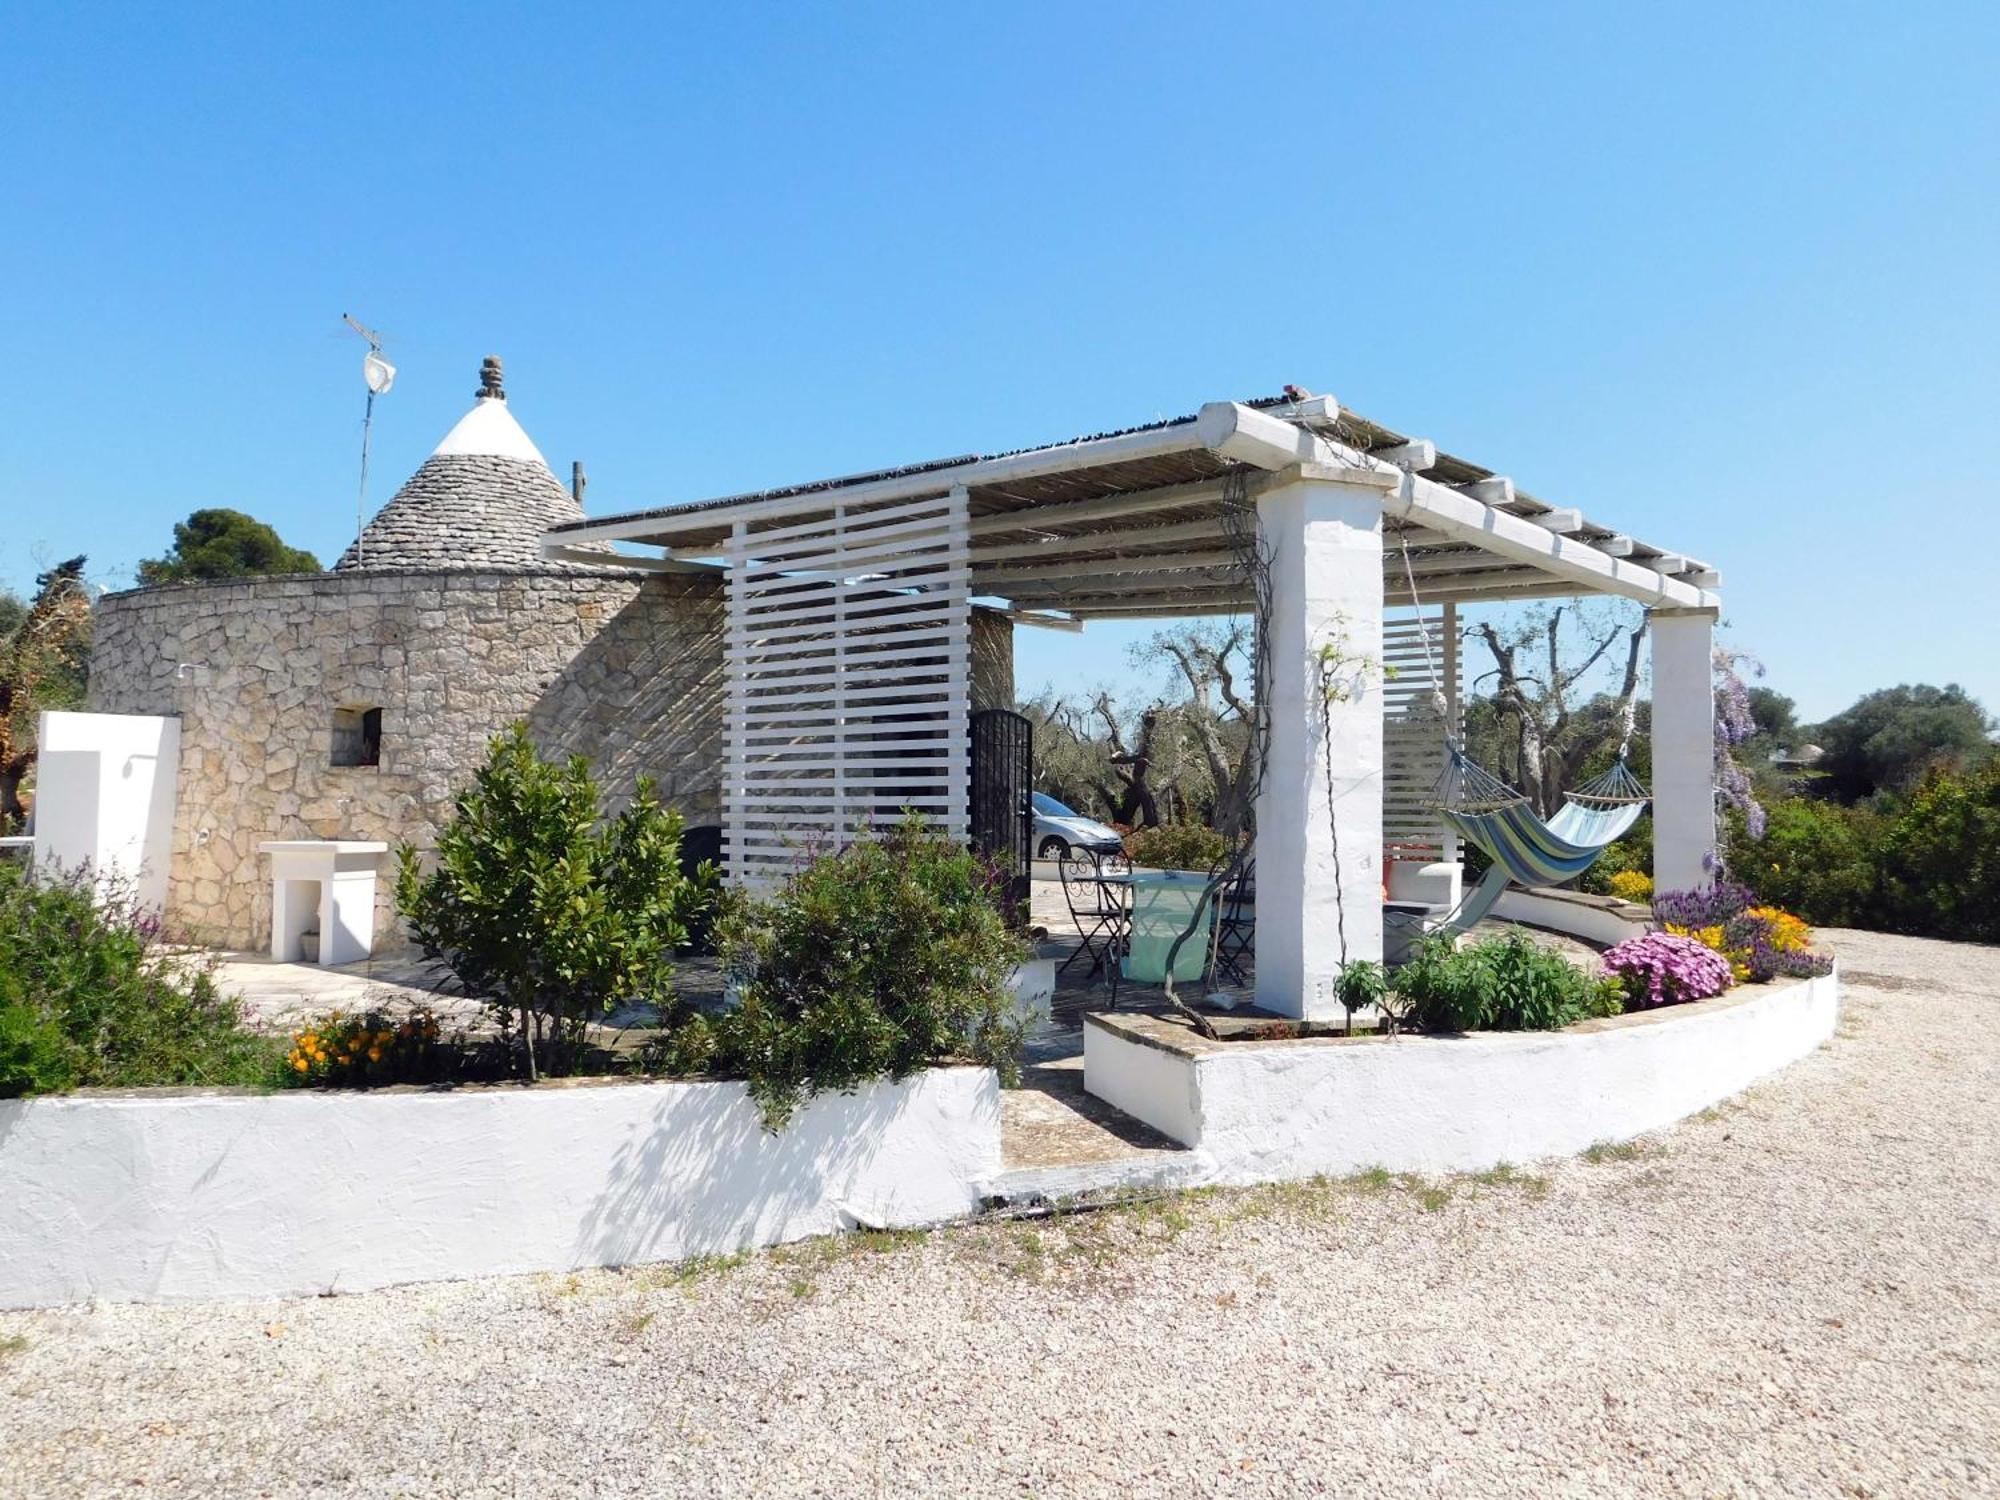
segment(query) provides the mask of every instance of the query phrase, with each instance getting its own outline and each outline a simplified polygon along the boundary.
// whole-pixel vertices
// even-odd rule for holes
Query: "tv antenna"
[[[369,344],[369,351],[363,361],[363,374],[367,390],[361,450],[359,489],[357,501],[356,564],[365,563],[366,500],[373,408],[377,395],[385,394],[391,389],[396,373],[395,367],[382,356],[382,336],[349,314],[343,313],[343,321]]]

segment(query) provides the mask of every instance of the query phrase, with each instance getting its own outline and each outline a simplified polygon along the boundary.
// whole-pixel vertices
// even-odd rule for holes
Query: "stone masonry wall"
[[[447,573],[351,574],[163,587],[111,596],[98,607],[89,705],[98,711],[180,715],[182,746],[168,913],[212,941],[253,949],[269,942],[269,861],[256,848],[263,840],[337,837],[429,846],[457,788],[483,758],[488,737],[522,717],[545,752],[585,754],[614,798],[622,801],[642,773],[693,823],[718,822],[722,737],[722,596],[718,581],[705,578]],[[332,766],[336,709],[382,708],[380,764]],[[378,893],[377,934],[390,932],[389,858]]]
[[[458,788],[483,760],[490,736],[523,717],[544,753],[584,753],[617,804],[643,774],[694,824],[719,822],[723,737],[723,597],[719,578],[566,573],[361,572],[160,587],[106,597],[98,607],[88,705],[96,711],[180,716],[182,744],[168,914],[209,941],[256,950],[269,942],[270,868],[257,845],[272,839],[348,838],[430,846]],[[1004,616],[977,610],[972,623],[972,706],[1012,707],[1012,625]],[[333,766],[337,710],[382,709],[379,765]],[[384,857],[377,898],[378,940],[393,932],[392,859]]]

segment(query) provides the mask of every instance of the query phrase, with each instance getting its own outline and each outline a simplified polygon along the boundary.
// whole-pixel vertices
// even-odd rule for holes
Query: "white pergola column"
[[[1652,663],[1652,776],[1655,889],[1665,891],[1693,888],[1712,882],[1711,862],[1716,846],[1714,717],[1712,650],[1716,611],[1706,609],[1650,611]]]
[[[1355,469],[1310,465],[1257,498],[1259,537],[1270,560],[1269,682],[1261,686],[1270,707],[1270,738],[1257,807],[1256,1000],[1261,1008],[1296,1018],[1330,1018],[1343,1014],[1332,987],[1341,967],[1341,930],[1350,960],[1382,958],[1383,736],[1380,662],[1383,606],[1383,493],[1394,478]],[[1339,671],[1343,700],[1324,705],[1317,659],[1328,646],[1347,662]],[[1329,819],[1329,744],[1333,819]]]

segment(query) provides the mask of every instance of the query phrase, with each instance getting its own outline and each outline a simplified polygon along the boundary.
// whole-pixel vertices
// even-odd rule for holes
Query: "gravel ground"
[[[1977,1495],[2000,1485],[2000,951],[1835,932],[1851,986],[1839,1037],[1751,1094],[1642,1146],[1492,1180],[1315,1184],[1208,1195],[1036,1225],[966,1226],[929,1235],[813,1243],[727,1265],[425,1286],[323,1300],[0,1315],[0,1492],[12,1495],[1294,1495]]]

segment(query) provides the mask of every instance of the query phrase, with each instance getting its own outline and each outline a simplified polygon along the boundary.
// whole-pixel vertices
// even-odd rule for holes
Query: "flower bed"
[[[1830,975],[1738,988],[1719,998],[1579,1022],[1562,1031],[1210,1041],[1168,1018],[1118,1014],[1085,1018],[1085,1089],[1200,1153],[1193,1180],[1244,1183],[1384,1167],[1396,1171],[1471,1171],[1569,1153],[1658,1129],[1729,1096],[1815,1049],[1831,1035],[1838,1018],[1838,979]]]

